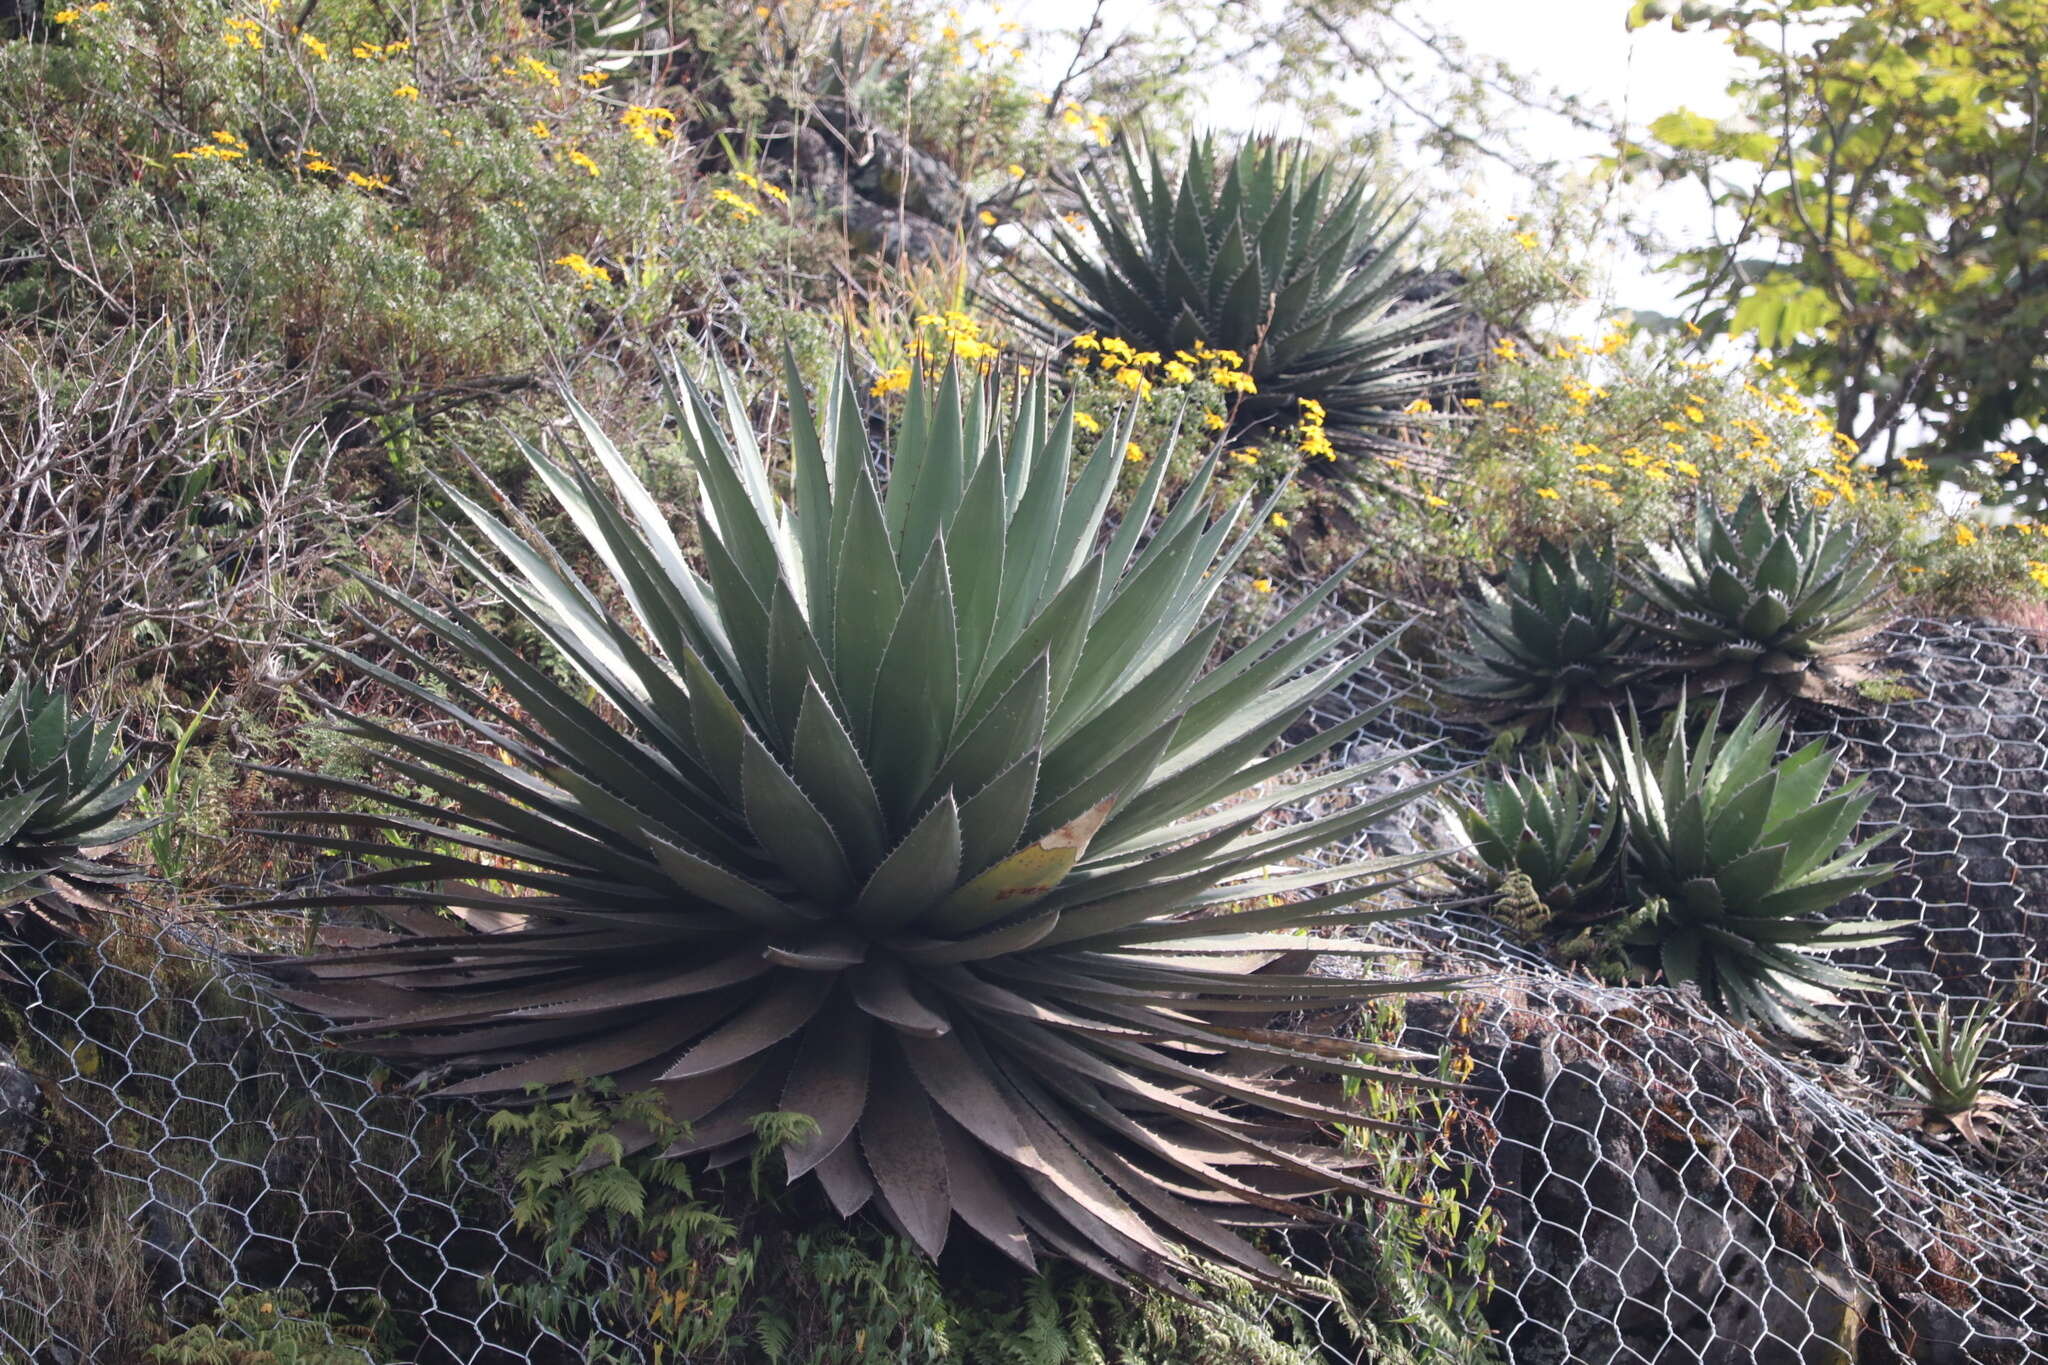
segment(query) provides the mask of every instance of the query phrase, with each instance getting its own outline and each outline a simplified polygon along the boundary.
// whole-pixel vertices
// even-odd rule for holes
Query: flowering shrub
[[[162,7],[112,0],[82,9],[53,43],[0,45],[0,81],[17,96],[0,116],[0,159],[66,192],[0,207],[0,253],[31,262],[2,285],[10,312],[55,316],[113,298],[137,317],[210,300],[232,313],[251,343],[270,347],[306,381],[301,421],[336,404],[369,415],[519,386],[624,326],[653,342],[710,310],[758,306],[750,328],[783,338],[818,330],[798,312],[766,303],[764,283],[809,246],[788,220],[784,190],[745,175],[726,185],[696,178],[675,112],[605,70],[580,68],[513,17],[482,46],[448,29],[419,36],[367,11],[317,12],[299,30],[292,10],[251,0]],[[89,261],[85,271],[64,271],[55,261]]]
[[[1768,361],[1720,362],[1697,357],[1686,334],[1653,336],[1619,316],[1597,337],[1567,337],[1540,347],[1505,335],[1495,343],[1481,391],[1444,412],[1421,400],[1407,409],[1414,432],[1444,472],[1418,502],[1376,504],[1390,533],[1367,547],[1395,583],[1454,583],[1463,563],[1490,563],[1541,538],[1610,537],[1633,543],[1659,539],[1685,520],[1697,496],[1709,492],[1731,506],[1751,486],[1773,493],[1793,488],[1863,524],[1891,549],[1901,589],[1939,610],[1984,596],[2048,586],[2048,539],[2029,525],[1998,528],[1943,512],[1929,483],[1888,483],[1863,463],[1826,410],[1774,375]]]

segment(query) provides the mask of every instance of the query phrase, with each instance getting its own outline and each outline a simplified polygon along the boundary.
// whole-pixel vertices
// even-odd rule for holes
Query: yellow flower
[[[572,253],[556,259],[553,263],[567,267],[581,279],[585,288],[589,288],[601,282],[608,283],[612,277],[607,269],[591,262],[581,253]]]
[[[521,57],[518,65],[519,69],[541,82],[553,88],[559,88],[560,82],[559,73],[553,68],[531,56]]]
[[[1704,411],[1700,407],[1688,405],[1683,411],[1687,419],[1696,424],[1703,423],[1705,419]]]
[[[1008,173],[1014,178],[1022,178],[1026,173],[1025,167],[1019,163],[1012,162],[1007,168]]]
[[[1513,240],[1524,249],[1533,249],[1538,246],[1539,240],[1533,232],[1524,231],[1514,234]]]
[[[733,219],[737,221],[745,221],[759,215],[761,211],[757,206],[730,190],[721,187],[713,189],[712,196],[714,200],[727,206]]]
[[[1434,494],[1425,494],[1425,501],[1430,507],[1445,508],[1451,505],[1448,500]]]
[[[1102,430],[1102,425],[1099,420],[1087,413],[1076,412],[1073,419],[1074,424],[1077,428],[1091,434],[1100,434]]]
[[[572,164],[583,169],[593,178],[598,177],[600,173],[597,163],[579,149],[572,149],[568,154],[566,159]]]
[[[1099,338],[1092,334],[1083,334],[1072,339],[1070,345],[1079,350],[1096,350],[1100,348],[1101,342]]]
[[[1405,414],[1416,415],[1431,413],[1434,409],[1431,401],[1425,398],[1417,398],[1402,409]]]
[[[908,366],[899,365],[878,378],[871,387],[870,392],[872,396],[879,397],[907,391],[911,384],[911,373]]]
[[[332,163],[317,157],[306,162],[305,170],[314,173],[328,172],[334,169]]]
[[[1211,370],[1210,380],[1220,388],[1245,394],[1254,394],[1258,392],[1256,384],[1250,375],[1242,370],[1219,366]]]
[[[1512,361],[1518,358],[1518,348],[1514,338],[1503,336],[1497,340],[1492,349],[1492,353],[1499,359]]]
[[[1974,546],[1977,542],[1978,538],[1975,532],[1967,525],[1958,525],[1955,529],[1955,540],[1958,547],[1968,548]]]
[[[1542,487],[1535,490],[1536,495],[1541,498],[1548,500],[1556,500],[1561,496],[1555,489],[1547,487]]]
[[[674,139],[673,124],[677,116],[667,108],[633,105],[622,112],[618,121],[627,129],[634,140],[648,147],[659,147],[662,142]]]
[[[1192,382],[1195,376],[1193,369],[1177,360],[1164,363],[1164,374],[1169,383],[1184,384]]]
[[[366,176],[353,171],[346,174],[347,182],[357,188],[366,191],[390,188],[388,179],[382,176]]]
[[[1141,462],[1147,457],[1139,445],[1133,442],[1126,445],[1125,452],[1125,459],[1130,462]]]
[[[603,71],[589,70],[580,74],[579,81],[588,87],[595,89],[603,85],[609,78],[609,74]]]
[[[56,12],[52,17],[53,22],[60,25],[67,25],[75,22],[81,18],[83,13],[79,10],[67,8]]]
[[[1222,415],[1213,412],[1204,414],[1203,424],[1206,429],[1218,431],[1223,430],[1227,425],[1226,419]]]
[[[1230,452],[1231,458],[1239,463],[1249,466],[1259,464],[1259,458],[1255,451],[1248,449],[1239,449]]]
[[[540,121],[536,121],[528,126],[528,131],[537,139],[548,139],[552,137],[552,133],[548,125]]]
[[[997,225],[999,220],[993,212],[985,209],[979,212],[978,219],[985,227],[993,227]]]
[[[1271,523],[1275,529],[1282,530],[1288,529],[1290,525],[1288,518],[1283,513],[1275,512],[1270,517]]]
[[[2017,453],[2009,450],[2000,453],[1993,458],[1999,463],[2009,468],[2020,463],[2022,457]]]
[[[1682,459],[1673,462],[1673,467],[1679,472],[1695,479],[1700,478],[1700,471],[1697,466],[1690,462]]]
[[[1260,577],[1253,580],[1252,585],[1253,591],[1260,594],[1270,594],[1273,590],[1270,578]]]
[[[299,37],[300,41],[318,60],[325,61],[329,59],[329,47],[324,41],[310,34],[301,33]]]
[[[391,93],[395,97],[417,101],[420,97],[421,93],[417,86],[409,84],[403,84],[394,88]]]

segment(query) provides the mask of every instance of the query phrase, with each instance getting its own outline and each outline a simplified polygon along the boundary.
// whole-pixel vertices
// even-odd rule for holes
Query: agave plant
[[[122,780],[125,758],[116,750],[116,727],[96,725],[90,717],[73,717],[67,696],[22,677],[0,695],[0,920],[15,926],[29,915],[62,932],[77,929],[103,908],[106,889],[139,876],[136,869],[109,856],[117,846],[161,822],[157,820],[123,820],[124,809],[147,780],[147,773]]]
[[[1636,626],[1618,611],[1614,550],[1583,543],[1571,549],[1545,539],[1512,562],[1499,586],[1481,580],[1460,602],[1468,653],[1452,655],[1451,664],[1462,672],[1443,685],[1454,696],[1479,704],[1488,720],[1526,725],[1555,718],[1577,720],[1586,706],[1613,700],[1635,671],[1625,661],[1636,638]]]
[[[455,654],[451,662],[385,640],[402,667],[343,657],[444,718],[432,734],[343,717],[340,724],[381,751],[392,786],[300,774],[381,813],[313,816],[350,831],[289,837],[397,862],[339,894],[286,897],[275,906],[382,903],[410,932],[274,965],[359,1048],[460,1068],[440,1093],[509,1100],[603,1076],[628,1092],[655,1089],[690,1136],[664,1150],[724,1162],[751,1151],[762,1112],[809,1114],[817,1132],[785,1151],[789,1179],[814,1181],[843,1216],[871,1204],[918,1246],[937,1255],[955,1219],[1026,1267],[1049,1249],[1106,1274],[1168,1279],[1205,1261],[1276,1279],[1282,1271],[1232,1227],[1295,1217],[1309,1191],[1372,1189],[1324,1127],[1369,1122],[1328,1078],[1413,1079],[1402,1060],[1270,1022],[1448,982],[1307,974],[1307,952],[1372,953],[1355,937],[1317,937],[1400,912],[1358,907],[1361,896],[1403,874],[1407,860],[1344,858],[1298,869],[1288,859],[1353,835],[1420,787],[1279,827],[1260,822],[1282,804],[1350,787],[1366,769],[1334,770],[1287,789],[1254,789],[1357,732],[1363,717],[1274,752],[1278,739],[1362,654],[1330,655],[1347,632],[1304,629],[1333,579],[1219,662],[1210,605],[1247,542],[1243,512],[1207,520],[1211,460],[1160,514],[1161,460],[1112,534],[1101,534],[1129,432],[1110,431],[1071,477],[1072,408],[1051,415],[1041,383],[1007,417],[956,376],[912,388],[883,488],[855,393],[842,372],[821,420],[791,378],[790,502],[779,496],[732,379],[720,372],[724,413],[679,367],[669,388],[677,429],[702,481],[696,563],[596,421],[570,403],[597,470],[524,451],[604,577],[597,585],[456,492],[476,543],[450,536],[465,569],[526,619],[578,681],[571,687],[467,612],[380,590]]]
[[[2012,1075],[2002,1040],[2005,1013],[1986,1001],[1957,1021],[1946,1001],[1925,1013],[1917,1003],[1909,1004],[1910,1037],[1905,1039],[1906,1065],[1894,1067],[1907,1093],[1921,1110],[1923,1127],[1932,1132],[1951,1129],[1973,1148],[1989,1153],[1996,1150],[2001,1111],[2021,1106],[2019,1100],[1986,1087]]]
[[[1244,356],[1257,391],[1245,395],[1235,414],[1234,430],[1293,421],[1303,398],[1322,404],[1328,438],[1340,450],[1386,445],[1401,408],[1452,380],[1438,354],[1448,305],[1400,306],[1415,278],[1399,265],[1399,250],[1416,226],[1387,195],[1373,192],[1362,174],[1346,178],[1289,144],[1257,137],[1226,153],[1205,137],[1197,142],[1177,180],[1151,151],[1144,170],[1126,146],[1118,169],[1092,171],[1083,182],[1083,205],[1091,241],[1055,224],[1054,251],[1065,282],[1018,281],[1031,306],[1018,315],[1051,335],[1095,332],[1167,355],[1205,345]]]
[[[1752,488],[1729,516],[1710,498],[1701,499],[1691,539],[1648,547],[1649,561],[1632,584],[1655,612],[1638,618],[1649,634],[1663,645],[1676,666],[1696,673],[1687,683],[1695,690],[1761,684],[1807,697],[1832,697],[1858,678],[1865,661],[1856,648],[1885,623],[1883,555],[1850,525],[1835,521],[1790,491],[1772,503]]]
[[[1541,775],[1511,771],[1481,784],[1476,800],[1452,806],[1472,846],[1472,854],[1487,871],[1484,880],[1496,889],[1514,873],[1527,877],[1547,922],[1582,926],[1613,914],[1624,842],[1622,821],[1611,800],[1575,767],[1550,764]]]
[[[1627,823],[1628,875],[1644,909],[1632,916],[1629,943],[1653,950],[1668,983],[1696,985],[1707,1000],[1740,1022],[1756,1022],[1812,1037],[1818,1006],[1840,1003],[1836,992],[1877,985],[1870,976],[1823,960],[1824,953],[1885,945],[1913,921],[1824,920],[1821,913],[1888,876],[1894,865],[1869,863],[1864,856],[1897,832],[1889,828],[1844,848],[1872,801],[1861,778],[1829,791],[1839,752],[1814,741],[1781,759],[1782,723],[1766,723],[1767,705],[1759,700],[1725,735],[1718,732],[1723,708],[1717,700],[1695,739],[1689,737],[1683,700],[1658,743],[1645,742],[1637,720],[1617,721],[1612,751],[1601,756],[1605,784],[1615,793]]]

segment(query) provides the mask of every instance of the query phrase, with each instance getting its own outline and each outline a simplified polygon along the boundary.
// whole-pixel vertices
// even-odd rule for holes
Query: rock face
[[[1862,714],[1802,718],[1803,737],[1820,737],[1845,746],[1844,767],[1865,775],[1878,795],[1865,824],[1870,831],[1895,823],[1906,831],[1886,854],[1901,863],[1894,876],[1837,913],[1920,920],[1921,931],[1862,959],[1890,972],[1901,992],[1947,999],[1965,1010],[1974,1002],[2009,1000],[2048,971],[2048,655],[2023,632],[1990,625],[1910,622],[1886,632],[1881,670],[1895,700],[1874,703]],[[2021,1080],[2037,1103],[2048,1101],[2048,1060],[2037,1055],[2048,1039],[2048,1012],[2037,1002],[2024,1005],[2012,1021],[2010,1041],[2024,1049]]]
[[[2009,1194],[1945,1156],[1929,1152],[1710,1015],[1692,992],[1598,987],[1554,976],[1499,976],[1457,1002],[1465,1021],[1455,1035],[1476,1062],[1466,1131],[1482,1134],[1467,1153],[1485,1172],[1487,1201],[1505,1223],[1488,1317],[1513,1365],[1641,1365],[1646,1362],[1784,1365],[2027,1361],[2048,1333],[2048,1301],[2039,1287],[2048,1265],[2048,1207]],[[1411,1013],[1412,1043],[1430,1045],[1452,1032],[1451,1004]]]
[[[841,95],[821,98],[812,116],[819,122],[795,127],[769,145],[790,166],[792,190],[803,193],[822,210],[839,214],[850,244],[859,251],[902,263],[934,260],[955,250],[974,207],[962,182],[946,164],[895,133],[875,126],[863,115],[857,100]]]
[[[41,1086],[34,1076],[10,1060],[0,1060],[0,1154],[19,1157],[31,1156],[40,1145],[46,1132],[48,1117]]]

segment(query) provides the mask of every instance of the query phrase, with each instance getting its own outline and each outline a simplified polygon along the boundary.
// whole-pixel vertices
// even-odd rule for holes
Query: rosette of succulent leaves
[[[90,716],[73,716],[67,695],[21,676],[0,697],[0,923],[17,932],[29,918],[61,933],[75,933],[105,909],[108,891],[141,875],[137,868],[112,856],[119,845],[159,824],[161,819],[126,820],[123,812],[148,780],[148,772],[122,778],[127,761],[117,748],[118,726],[97,724]]]
[[[1292,424],[1305,398],[1321,404],[1327,437],[1339,452],[1397,448],[1413,458],[1421,454],[1405,433],[1405,406],[1463,383],[1471,371],[1445,344],[1455,310],[1442,293],[1419,302],[1409,299],[1422,276],[1402,259],[1418,221],[1362,173],[1344,173],[1299,146],[1265,136],[1244,140],[1233,151],[1205,135],[1194,143],[1176,174],[1149,148],[1143,165],[1127,143],[1115,162],[1084,172],[1081,187],[1086,233],[1056,221],[1052,228],[1058,280],[1016,279],[1029,304],[1013,310],[1021,322],[1053,340],[1083,332],[1115,337],[1166,356],[1207,346],[1241,355],[1253,382],[1233,409],[1230,430],[1237,435]]]
[[[1521,903],[1502,906],[1533,932],[1576,933],[1615,916],[1621,909],[1619,878],[1626,846],[1618,806],[1596,781],[1589,780],[1576,762],[1551,760],[1539,771],[1509,771],[1481,780],[1471,800],[1448,802],[1470,843],[1470,863],[1454,868],[1454,878],[1474,892],[1513,895],[1512,878],[1526,879]]]
[[[442,1092],[516,1103],[598,1077],[658,1095],[689,1134],[664,1151],[723,1163],[751,1153],[762,1112],[808,1114],[816,1132],[784,1150],[788,1180],[812,1182],[844,1217],[868,1206],[933,1256],[963,1227],[1027,1269],[1055,1252],[1107,1276],[1163,1281],[1221,1269],[1275,1282],[1290,1278],[1245,1229],[1317,1217],[1316,1192],[1380,1193],[1341,1133],[1378,1122],[1351,1097],[1357,1079],[1424,1086],[1410,1055],[1361,1045],[1345,1033],[1361,1000],[1451,986],[1386,969],[1359,927],[1401,913],[1374,901],[1412,862],[1345,852],[1363,830],[1434,783],[1378,796],[1357,785],[1391,758],[1281,780],[1358,733],[1368,716],[1279,744],[1324,691],[1364,662],[1348,628],[1316,627],[1333,578],[1221,657],[1214,602],[1261,519],[1242,502],[1212,520],[1209,486],[1221,447],[1166,507],[1158,460],[1119,525],[1105,524],[1128,436],[1113,425],[1075,470],[1072,410],[1052,412],[1041,380],[1006,405],[956,374],[914,385],[880,475],[857,394],[842,371],[819,412],[790,375],[786,466],[758,441],[732,376],[703,389],[678,365],[669,386],[677,431],[701,481],[694,556],[597,422],[571,402],[592,467],[525,451],[599,581],[455,492],[474,540],[451,536],[457,559],[548,643],[545,664],[467,611],[380,591],[437,639],[447,658],[383,640],[402,667],[343,656],[441,718],[432,732],[342,716],[336,722],[380,752],[388,782],[302,776],[372,811],[311,817],[341,828],[286,836],[395,863],[340,891],[275,904],[383,904],[404,930],[272,965],[289,997],[338,1021],[337,1038],[398,1061],[461,1064]],[[1349,980],[1303,965],[1325,951],[1364,960]],[[1328,811],[1293,823],[1268,818],[1307,802]]]
[[[1447,693],[1475,707],[1478,718],[1499,728],[1527,733],[1557,725],[1580,733],[1593,729],[1595,713],[1612,709],[1624,699],[1626,685],[1643,670],[1632,658],[1639,628],[1622,612],[1614,548],[1583,543],[1568,547],[1545,539],[1512,560],[1499,584],[1477,579],[1459,603],[1466,649],[1448,656],[1454,675],[1442,685]]]
[[[1888,877],[1896,865],[1870,863],[1866,856],[1898,832],[1886,827],[1850,843],[1873,799],[1861,776],[1831,789],[1839,753],[1817,740],[1781,757],[1783,722],[1767,722],[1771,702],[1760,698],[1724,735],[1720,700],[1691,726],[1682,700],[1657,736],[1646,741],[1637,718],[1616,719],[1612,743],[1600,752],[1601,777],[1625,819],[1626,886],[1635,909],[1614,933],[1658,965],[1669,985],[1694,984],[1707,1001],[1739,1022],[1754,1022],[1806,1038],[1818,1035],[1823,1007],[1840,1004],[1839,992],[1881,986],[1875,975],[1827,961],[1827,953],[1889,945],[1914,920],[1828,919],[1825,912]]]
[[[1887,622],[1887,580],[1882,552],[1856,529],[1790,491],[1772,502],[1752,488],[1729,514],[1710,496],[1699,500],[1692,536],[1647,547],[1648,558],[1630,578],[1646,609],[1634,615],[1664,672],[1682,674],[1677,685],[1694,694],[1734,688],[1743,699],[1770,693],[1845,704],[1855,701],[1854,685],[1869,676],[1870,657],[1864,645]]]

